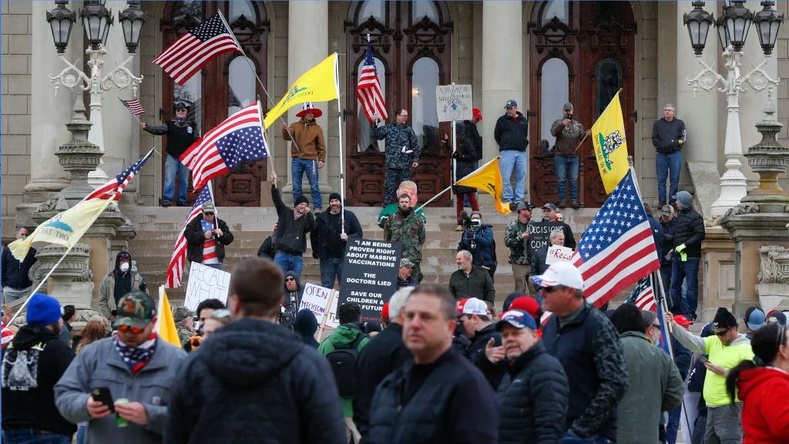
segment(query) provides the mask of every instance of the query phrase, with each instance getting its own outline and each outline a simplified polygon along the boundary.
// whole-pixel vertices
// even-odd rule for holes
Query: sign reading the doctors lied
[[[348,239],[343,263],[341,288],[338,307],[346,303],[356,303],[361,307],[362,321],[379,321],[383,305],[397,289],[397,280],[402,247],[400,242],[388,242],[376,240],[360,239]]]
[[[563,229],[561,222],[547,222],[543,221],[541,222],[533,222],[529,224],[530,233],[528,239],[529,244],[533,251],[535,251],[549,244],[550,234],[554,231]]]

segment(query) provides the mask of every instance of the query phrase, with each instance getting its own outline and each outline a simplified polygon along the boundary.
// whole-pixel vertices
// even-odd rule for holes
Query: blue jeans
[[[669,154],[656,153],[656,171],[658,183],[658,194],[659,202],[665,203],[666,202],[673,203],[676,199],[678,184],[680,177],[680,171],[682,160],[681,155],[681,151],[677,151]],[[666,181],[670,171],[670,193],[667,201],[666,190]]]
[[[70,436],[55,434],[41,434],[41,431],[37,429],[6,429],[2,431],[3,443],[8,444],[71,444],[72,441]]]
[[[282,270],[283,274],[285,274],[290,271],[294,273],[297,279],[300,277],[303,267],[303,259],[302,255],[289,254],[282,251],[277,251],[273,262]]]
[[[682,406],[680,406],[668,412],[668,423],[666,427],[666,440],[667,444],[676,444],[677,435],[680,419]]]
[[[303,195],[302,188],[302,181],[304,173],[306,173],[310,186],[313,204],[313,208],[319,210],[322,208],[322,200],[318,183],[319,178],[318,173],[318,160],[308,160],[292,157],[291,171],[293,178],[293,199],[294,201]]]
[[[511,150],[504,150],[500,152],[500,167],[503,183],[503,201],[512,203],[523,201],[526,182],[527,161],[526,156],[526,152]],[[516,178],[516,185],[513,193],[511,181],[511,177],[514,171]]]
[[[565,190],[565,182],[569,179],[570,187],[570,201],[576,201],[578,197],[579,158],[572,156],[563,156],[557,155],[555,158],[555,167],[557,182],[557,188],[559,199],[559,201],[564,201],[566,197]]]
[[[337,282],[341,284],[342,274],[343,258],[329,258],[320,261],[321,285],[326,288],[332,289],[333,287],[336,275]]]
[[[176,158],[168,154],[166,158],[165,167],[165,179],[163,189],[163,201],[172,203],[174,195],[174,188],[176,173],[178,176],[178,205],[186,205],[187,201],[187,190],[190,171]]]
[[[700,262],[700,258],[689,258],[683,263],[677,255],[672,260],[671,295],[673,305],[672,312],[678,309],[678,312],[687,316],[695,316],[697,307],[698,295],[698,274]],[[685,279],[687,287],[686,292],[683,296],[682,286]]]

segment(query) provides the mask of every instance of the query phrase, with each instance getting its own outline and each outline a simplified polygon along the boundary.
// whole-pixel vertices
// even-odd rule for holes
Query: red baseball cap
[[[517,309],[525,311],[530,314],[533,318],[537,318],[537,314],[541,307],[537,300],[531,297],[525,296],[515,298],[509,308],[509,310]]]
[[[684,328],[688,328],[692,323],[691,321],[687,319],[684,315],[675,315],[674,318],[675,323],[683,327]]]

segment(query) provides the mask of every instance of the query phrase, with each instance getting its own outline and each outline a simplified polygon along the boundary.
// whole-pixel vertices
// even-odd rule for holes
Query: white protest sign
[[[329,300],[332,299],[332,306],[326,319],[325,327],[336,328],[340,325],[337,315],[338,298],[336,296],[332,298],[331,294],[334,290],[319,286],[311,283],[306,283],[304,289],[299,307],[299,310],[306,309],[312,311],[320,325],[323,320]]]
[[[565,262],[570,261],[574,251],[570,248],[561,246],[550,246],[547,253],[546,260],[546,264],[550,265],[556,262]]]
[[[196,310],[199,303],[205,300],[215,298],[227,305],[230,278],[231,274],[196,262],[192,262],[189,273],[184,305],[192,311]]]
[[[442,85],[436,86],[437,113],[439,122],[468,120],[472,118],[472,85],[456,85]]]

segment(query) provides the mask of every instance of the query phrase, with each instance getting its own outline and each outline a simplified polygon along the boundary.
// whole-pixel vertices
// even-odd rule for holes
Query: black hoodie
[[[262,320],[245,318],[233,322],[214,333],[180,369],[172,393],[169,422],[166,427],[165,440],[168,444],[207,442],[232,442],[236,444],[265,442],[294,444],[303,443],[347,443],[340,401],[333,374],[326,359],[315,350],[304,344],[297,335],[278,325]]]
[[[58,335],[44,327],[29,324],[21,327],[9,346],[4,352],[3,361],[2,397],[2,426],[3,430],[14,429],[36,429],[71,436],[78,428],[63,418],[55,406],[53,388],[75,357],[69,346],[60,340]]]

